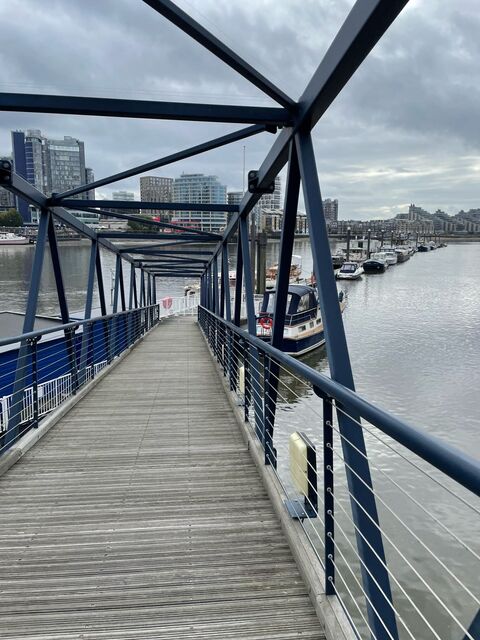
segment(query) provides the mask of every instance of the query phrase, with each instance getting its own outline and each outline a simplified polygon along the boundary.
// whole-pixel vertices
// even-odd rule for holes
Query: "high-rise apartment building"
[[[63,140],[54,140],[46,139],[44,144],[47,170],[46,172],[47,180],[47,193],[60,193],[86,183],[86,174],[84,144],[83,142],[69,136],[65,136]],[[78,197],[85,198],[84,194],[80,194]]]
[[[244,191],[232,191],[227,193],[227,204],[232,205],[240,205],[244,195]]]
[[[266,210],[280,210],[282,207],[281,179],[279,175],[275,179],[275,188],[273,193],[267,194],[262,195],[258,203],[260,208]]]
[[[326,222],[338,222],[338,200],[336,199],[333,200],[329,198],[324,200],[323,199],[323,204],[324,214]]]
[[[140,178],[140,198],[142,202],[172,202],[173,196],[173,178],[157,176],[145,176]],[[142,213],[163,217],[164,219],[172,217],[172,212],[166,210],[158,209],[150,210],[142,210]]]
[[[184,174],[174,180],[174,202],[180,202],[200,204],[226,204],[227,197],[226,186],[221,184],[216,176],[209,176],[202,174]],[[197,211],[179,211],[174,213],[176,217],[175,221],[184,226],[210,232],[219,232],[224,229],[227,223],[227,212]]]
[[[410,204],[409,209],[408,216],[408,220],[413,221],[420,220],[426,215],[427,217],[430,216],[430,213],[422,208],[413,204]]]
[[[38,189],[49,196],[53,193],[60,193],[93,181],[93,171],[85,167],[85,157],[84,142],[67,135],[61,140],[50,139],[43,136],[40,130],[28,130],[26,131],[12,131],[12,153],[15,172],[24,178]],[[18,209],[24,221],[30,221],[31,216],[28,204],[18,198]],[[94,199],[94,189],[74,197],[81,199]]]

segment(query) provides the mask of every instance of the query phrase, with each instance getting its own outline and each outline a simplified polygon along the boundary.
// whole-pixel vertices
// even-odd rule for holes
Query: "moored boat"
[[[410,253],[407,247],[395,247],[395,252],[397,256],[397,261],[398,263],[402,263],[408,261],[410,258]]]
[[[398,260],[398,257],[394,248],[385,248],[384,246],[383,251],[385,253],[386,259],[388,264],[391,265],[397,264]]]
[[[420,244],[417,249],[419,253],[420,252],[426,252],[430,251],[431,248],[430,247],[428,244]]]
[[[295,356],[300,356],[318,347],[322,346],[325,342],[324,330],[316,290],[312,287],[304,285],[289,285],[283,339],[280,349],[286,353]],[[257,336],[265,341],[270,340],[272,332],[276,290],[267,290],[264,294],[256,324]],[[346,304],[346,295],[340,291],[339,296],[339,302],[342,313]]]
[[[289,282],[293,284],[300,282],[302,274],[302,260],[301,256],[297,255],[292,255],[292,261],[290,269],[290,273]],[[278,263],[266,269],[266,281],[265,285],[267,289],[275,288],[276,284],[276,280],[279,268]]]
[[[385,252],[376,252],[371,255],[371,257],[362,264],[365,273],[369,274],[376,273],[382,273],[389,267],[387,260]]]
[[[28,238],[23,236],[18,235],[14,233],[8,232],[0,232],[0,245],[23,245],[31,243]]]
[[[336,279],[343,279],[354,280],[360,278],[364,271],[362,265],[357,262],[348,261],[350,262],[345,262],[336,274]]]

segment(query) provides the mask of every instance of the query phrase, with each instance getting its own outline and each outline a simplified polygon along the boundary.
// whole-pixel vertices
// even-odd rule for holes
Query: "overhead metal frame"
[[[248,241],[247,217],[261,196],[260,192],[246,194],[231,219],[221,239],[185,229],[174,239],[171,234],[135,234],[97,233],[81,223],[64,208],[67,204],[73,208],[148,208],[145,203],[126,203],[70,200],[72,196],[230,143],[266,130],[282,127],[258,172],[258,188],[267,188],[288,162],[288,176],[281,244],[273,336],[273,346],[277,345],[283,329],[296,211],[300,181],[303,189],[310,228],[314,264],[325,331],[327,352],[332,378],[346,388],[355,389],[331,263],[320,189],[311,136],[311,131],[369,53],[405,6],[409,0],[357,0],[299,100],[294,101],[222,42],[169,0],[142,0],[148,5],[237,72],[281,106],[265,107],[214,105],[5,93],[0,94],[0,110],[139,118],[242,123],[254,125],[203,144],[59,194],[49,200],[13,172],[8,176],[0,171],[0,184],[42,210],[38,237],[46,239],[51,214],[91,240],[98,274],[98,247],[117,253],[117,266],[124,258],[130,265],[129,308],[152,297],[152,277],[173,275],[200,276],[202,305],[226,320],[232,315],[228,282],[228,245],[237,233],[237,261],[233,321],[238,327],[243,291],[246,300],[248,333],[256,333],[255,313]],[[363,570],[362,576],[370,628],[376,640],[397,640],[398,636],[376,507],[371,487],[371,481],[363,434],[348,417],[337,413],[347,465],[346,472],[352,499],[353,519],[358,532],[357,543]],[[266,420],[264,412],[255,410],[256,430],[264,444],[273,437],[274,417]],[[28,303],[25,330],[30,326],[38,294],[39,274],[34,274]],[[122,237],[156,240],[149,246],[116,247],[109,239]],[[211,250],[188,249],[200,239],[217,245]],[[42,264],[45,239],[36,248],[35,265]],[[152,203],[151,209],[176,209],[172,203]],[[115,291],[121,286],[117,278],[122,271],[120,266],[116,271]],[[137,289],[136,267],[140,268],[140,294]],[[59,277],[56,285],[63,289],[62,281]],[[361,539],[370,540],[370,549]]]

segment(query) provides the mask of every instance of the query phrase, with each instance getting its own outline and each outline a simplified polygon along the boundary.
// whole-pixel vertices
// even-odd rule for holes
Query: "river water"
[[[358,281],[340,283],[349,296],[344,321],[357,390],[368,400],[472,455],[480,458],[480,414],[478,400],[480,389],[480,243],[464,243],[415,256],[406,263],[389,268],[385,274],[364,276]],[[387,535],[385,542],[388,563],[402,586],[392,583],[395,605],[405,619],[409,632],[401,625],[401,638],[436,638],[460,640],[464,637],[461,626],[467,627],[478,609],[480,562],[442,527],[449,529],[480,554],[479,516],[433,481],[441,477],[397,446],[404,459],[378,440],[374,429],[367,440],[382,526]],[[289,388],[282,385],[275,444],[279,451],[279,471],[286,485],[290,487],[287,459],[288,436],[295,430],[306,431],[316,443],[321,443],[321,403],[304,384],[285,373],[283,379]],[[355,566],[352,523],[349,518],[348,495],[342,473],[343,461],[337,458],[338,588],[359,626],[365,625],[356,606],[363,607],[360,589],[342,557]],[[34,247],[29,246],[2,246],[0,250],[0,310],[24,310],[29,284]],[[89,246],[82,243],[64,243],[60,249],[70,309],[77,311],[84,305]],[[53,275],[47,254],[44,268],[39,306],[40,314],[58,313]],[[158,280],[158,295],[183,295],[184,279]],[[304,357],[304,361],[321,372],[328,373],[328,363],[324,349],[319,349]],[[312,269],[312,259],[308,240],[296,241],[294,252],[302,256],[304,273],[309,275]],[[102,255],[105,267],[105,289],[110,296],[110,271],[114,265],[113,255],[106,253]],[[279,242],[270,242],[267,249],[267,266],[278,259]],[[321,544],[312,525],[309,532],[321,555]],[[441,523],[437,523],[422,510],[428,508]],[[409,603],[409,597],[420,604],[420,613]],[[401,490],[411,494],[419,504],[413,503]],[[433,632],[422,619],[422,615],[432,623]],[[456,490],[470,504],[471,497]],[[456,623],[447,612],[447,608],[458,618]],[[461,584],[473,591],[473,599]],[[410,465],[415,462],[423,471]],[[428,594],[433,589],[438,597]]]

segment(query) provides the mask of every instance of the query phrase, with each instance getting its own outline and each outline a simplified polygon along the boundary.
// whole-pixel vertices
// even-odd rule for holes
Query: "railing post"
[[[40,338],[36,338],[32,338],[27,341],[31,355],[32,383],[32,391],[33,413],[33,427],[38,428],[39,415],[38,398],[38,352],[37,345]]]
[[[79,386],[78,373],[77,358],[75,338],[75,328],[65,329],[65,334],[66,348],[70,365],[70,370],[72,381],[72,394],[75,395]]]
[[[250,372],[249,349],[247,342],[243,342],[243,349],[244,359],[243,361],[244,369],[244,417],[245,421],[248,421],[249,417],[249,411],[251,400],[251,379]]]
[[[324,517],[325,529],[324,533],[325,549],[325,591],[326,595],[335,595],[335,563],[334,526],[334,481],[333,438],[333,425],[332,427],[333,413],[332,404],[329,398],[324,397],[323,402],[323,453],[324,475]]]

